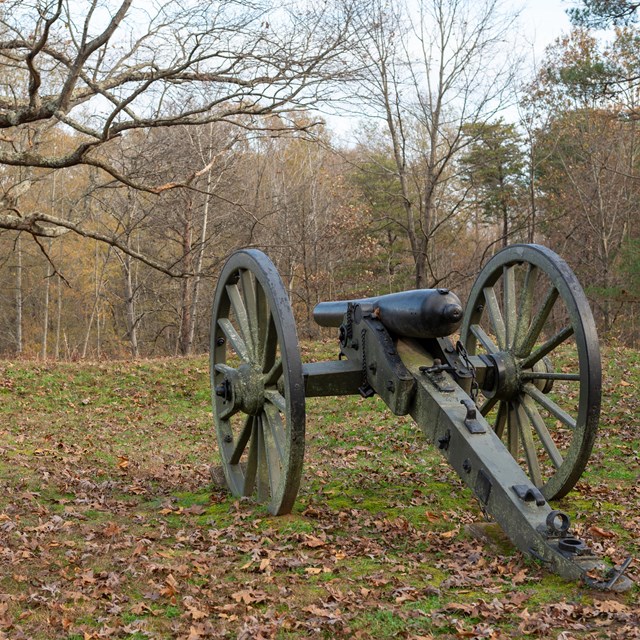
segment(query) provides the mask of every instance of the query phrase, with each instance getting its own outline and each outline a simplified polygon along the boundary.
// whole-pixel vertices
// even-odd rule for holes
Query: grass
[[[292,514],[276,519],[250,500],[232,498],[209,472],[218,459],[210,409],[206,358],[107,363],[0,362],[0,553],[0,637],[57,638],[142,637],[389,638],[520,637],[557,638],[560,628],[575,638],[634,637],[640,606],[638,587],[625,594],[602,594],[559,579],[509,546],[484,544],[469,533],[466,525],[483,519],[477,503],[410,418],[393,416],[379,398],[313,398],[307,402],[307,439],[303,482]],[[604,348],[605,376],[601,434],[588,469],[574,491],[556,505],[571,515],[578,535],[586,538],[601,555],[617,562],[640,553],[640,473],[637,387],[640,361],[636,353],[616,346]],[[315,360],[335,356],[333,346],[304,344],[304,357]],[[632,565],[629,573],[638,580],[638,566]]]

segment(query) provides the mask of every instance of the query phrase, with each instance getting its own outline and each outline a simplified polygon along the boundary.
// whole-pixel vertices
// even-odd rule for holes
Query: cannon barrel
[[[459,298],[447,289],[417,289],[375,297],[346,301],[321,302],[314,308],[313,315],[316,323],[325,327],[338,327],[342,324],[349,305],[371,306],[379,319],[388,331],[397,336],[426,339],[448,336],[457,331],[463,316],[463,310]]]

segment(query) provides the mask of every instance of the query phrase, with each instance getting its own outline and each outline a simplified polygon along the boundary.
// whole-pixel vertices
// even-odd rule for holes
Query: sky
[[[514,11],[522,11],[518,21],[522,39],[523,53],[528,59],[529,67],[535,70],[543,59],[545,48],[571,29],[570,21],[566,13],[567,9],[578,4],[578,0],[504,0],[504,9],[512,7]],[[326,116],[330,127],[335,135],[339,137],[343,143],[351,144],[351,129],[357,121],[346,117]],[[518,116],[517,108],[507,108],[502,115],[507,121],[516,120]]]
[[[522,32],[526,42],[531,48],[533,60],[539,62],[546,46],[552,43],[557,38],[570,30],[570,23],[565,10],[571,7],[574,3],[558,0],[510,0],[513,8],[522,10],[520,21]]]

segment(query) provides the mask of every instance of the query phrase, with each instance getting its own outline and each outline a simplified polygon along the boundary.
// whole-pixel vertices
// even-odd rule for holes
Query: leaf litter
[[[483,518],[474,501],[409,420],[392,416],[381,402],[356,399],[311,400],[308,413],[308,440],[303,484],[293,515],[274,519],[249,499],[232,499],[209,472],[217,454],[208,404],[208,376],[203,358],[136,363],[38,365],[30,362],[1,364],[0,474],[3,490],[0,502],[0,638],[190,638],[508,638],[639,638],[640,621],[638,588],[627,594],[599,593],[559,580],[511,549],[496,551],[466,533],[466,525]],[[605,397],[602,432],[586,476],[560,506],[574,517],[578,534],[615,563],[638,553],[640,536],[640,473],[638,424],[628,417],[640,415],[637,399],[624,388],[625,398]],[[616,348],[617,361],[634,355]],[[628,572],[639,580],[637,561]]]

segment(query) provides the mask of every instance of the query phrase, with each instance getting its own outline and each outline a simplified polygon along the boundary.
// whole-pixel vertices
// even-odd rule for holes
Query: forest
[[[640,341],[640,29],[634,2],[567,2],[573,27],[533,65],[518,35],[518,16],[498,0],[415,0],[407,5],[376,0],[329,0],[323,3],[218,0],[153,2],[99,0],[71,4],[61,0],[5,0],[0,11],[0,356],[48,359],[93,359],[185,355],[208,351],[210,307],[217,276],[226,258],[238,247],[258,247],[269,254],[286,283],[302,337],[320,337],[310,315],[316,302],[427,287],[449,287],[464,301],[479,269],[503,245],[533,241],[553,248],[572,266],[588,295],[602,339],[637,347]]]

